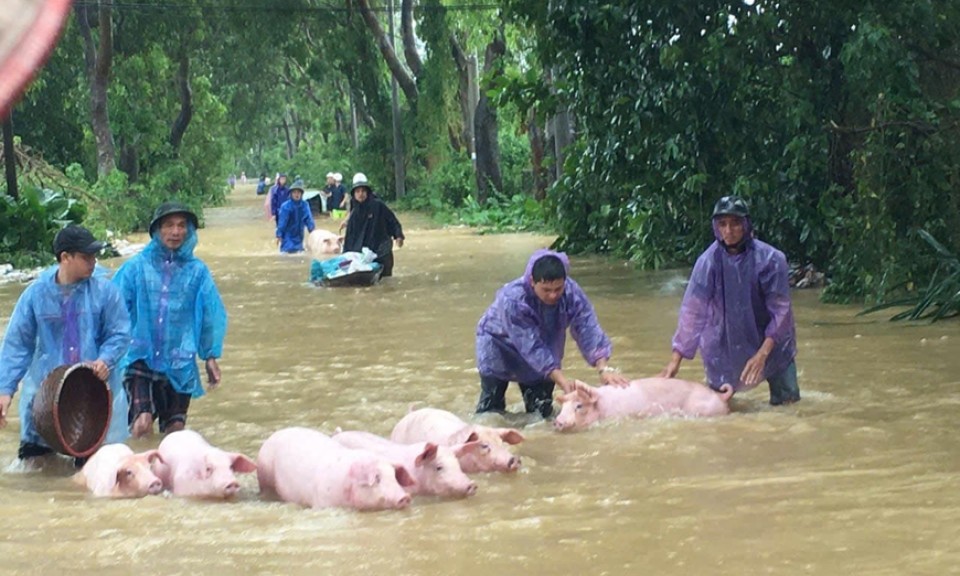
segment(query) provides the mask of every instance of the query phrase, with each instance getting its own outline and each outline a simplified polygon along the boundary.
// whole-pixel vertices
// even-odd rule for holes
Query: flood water
[[[53,465],[38,473],[10,469],[18,444],[19,419],[0,431],[1,572],[5,574],[401,574],[405,575],[616,574],[808,574],[935,575],[960,572],[960,439],[960,321],[915,325],[891,324],[885,315],[855,318],[857,308],[819,304],[815,291],[794,292],[802,402],[786,408],[769,407],[766,385],[734,398],[732,416],[702,420],[668,419],[618,421],[575,435],[556,435],[549,426],[518,415],[483,417],[483,423],[523,426],[523,471],[514,475],[477,475],[478,495],[460,502],[417,498],[408,510],[373,513],[308,510],[258,499],[255,475],[242,476],[243,497],[225,504],[153,496],[134,501],[95,500],[70,481],[70,467]],[[397,256],[396,276],[370,288],[323,289],[310,286],[308,258],[278,256],[258,199],[249,187],[239,187],[227,207],[209,210],[197,253],[211,267],[230,313],[221,389],[192,403],[188,424],[216,445],[255,457],[261,443],[279,427],[308,426],[330,433],[337,427],[387,434],[411,405],[443,408],[470,419],[478,391],[473,336],[476,322],[502,284],[520,275],[531,252],[552,240],[527,234],[481,235],[467,228],[438,229],[421,218],[401,214],[408,240]],[[686,271],[647,273],[608,259],[573,257],[572,274],[590,296],[615,347],[611,364],[634,377],[656,374],[667,361]],[[22,286],[1,286],[0,329],[4,329]],[[596,381],[570,341],[565,368],[572,376]],[[700,359],[684,363],[679,377],[702,381]],[[511,384],[508,409],[523,411],[519,391]],[[159,436],[130,443],[137,451],[158,445]]]

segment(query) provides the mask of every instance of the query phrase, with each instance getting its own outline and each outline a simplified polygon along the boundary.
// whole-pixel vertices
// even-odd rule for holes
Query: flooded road
[[[405,575],[578,574],[807,574],[935,575],[960,572],[960,442],[957,431],[960,412],[960,321],[918,325],[890,324],[883,314],[857,319],[857,308],[821,305],[812,291],[794,293],[802,403],[784,408],[769,407],[766,384],[733,400],[734,415],[708,420],[659,419],[608,423],[576,435],[556,435],[550,427],[518,415],[485,417],[483,422],[524,426],[523,470],[515,475],[477,475],[478,495],[452,503],[418,497],[408,511],[375,513],[307,510],[258,498],[254,475],[242,476],[243,497],[229,504],[155,497],[134,501],[93,500],[71,482],[66,464],[31,473],[0,472],[0,569],[5,574],[401,574]],[[478,395],[473,336],[476,322],[502,284],[520,275],[532,250],[549,245],[551,238],[520,234],[482,236],[466,228],[438,229],[411,215],[401,215],[408,241],[397,254],[395,276],[372,288],[322,289],[309,285],[309,258],[278,255],[258,200],[250,187],[240,187],[227,207],[208,210],[197,253],[211,267],[230,313],[221,389],[192,403],[188,424],[215,444],[254,457],[269,433],[286,426],[310,426],[330,434],[337,426],[386,434],[411,405],[443,408],[469,419]],[[591,298],[615,348],[611,364],[634,377],[655,374],[667,361],[686,272],[642,273],[614,260],[574,257],[571,273]],[[15,459],[20,421],[14,416],[0,435],[0,468]],[[0,286],[0,329],[4,329],[22,286]],[[576,378],[595,380],[570,341],[565,369]],[[683,364],[679,377],[701,381],[700,359]],[[519,391],[511,384],[507,409],[522,412]],[[139,451],[159,444],[157,436],[130,444]],[[335,231],[329,219],[318,224]]]

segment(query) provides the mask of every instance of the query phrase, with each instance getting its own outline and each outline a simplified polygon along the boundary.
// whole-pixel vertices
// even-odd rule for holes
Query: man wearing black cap
[[[724,196],[717,201],[711,218],[715,240],[697,260],[681,304],[677,329],[673,338],[671,359],[660,375],[669,378],[676,376],[683,359],[692,359],[699,349],[709,385],[717,391],[724,384],[730,384],[737,391],[750,389],[767,380],[770,392],[770,405],[792,404],[800,400],[795,359],[797,352],[795,325],[791,305],[788,266],[784,253],[755,237],[746,200],[736,196]]]
[[[198,216],[180,202],[166,202],[157,208],[149,228],[151,240],[145,249],[122,265],[114,277],[132,319],[132,338],[130,347],[122,362],[125,372],[123,384],[130,399],[129,422],[133,436],[142,437],[152,431],[153,421],[158,419],[160,433],[184,429],[190,400],[205,394],[197,364],[197,355],[204,361],[210,390],[220,383],[219,359],[221,355],[227,324],[226,310],[209,269],[193,253],[197,243]]]
[[[120,383],[119,371],[114,371],[127,349],[130,336],[129,318],[117,288],[102,275],[94,275],[97,256],[104,245],[82,226],[68,225],[55,236],[53,250],[58,263],[42,272],[39,277],[26,288],[15,307],[0,347],[0,427],[5,426],[13,394],[20,388],[19,412],[21,423],[21,441],[18,453],[19,458],[26,459],[47,454],[52,451],[36,430],[32,412],[33,399],[48,374],[59,365],[83,363],[89,366],[99,378],[110,383],[115,400],[114,406],[126,404]],[[128,436],[125,426],[115,426],[111,423],[106,442],[121,442]]]

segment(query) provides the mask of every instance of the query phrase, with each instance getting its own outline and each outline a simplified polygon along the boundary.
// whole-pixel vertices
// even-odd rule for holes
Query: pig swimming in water
[[[273,433],[261,447],[257,460],[259,486],[263,494],[276,494],[281,500],[312,508],[342,507],[360,510],[402,509],[410,504],[411,498],[403,489],[413,485],[414,481],[403,466],[394,465],[371,451],[347,448],[318,431],[305,428],[286,428]]]
[[[335,441],[348,448],[369,450],[383,457],[393,464],[402,466],[411,473],[416,483],[406,489],[410,494],[431,495],[446,497],[467,497],[476,493],[477,487],[462,470],[456,455],[451,448],[428,442],[421,442],[413,444],[399,444],[368,432],[354,431],[339,432],[332,437]]]
[[[157,449],[141,453],[134,453],[131,448],[124,444],[109,444],[103,446],[86,462],[81,471],[75,475],[75,481],[84,485],[97,497],[126,498],[138,498],[151,494],[159,494],[163,489],[162,481],[157,477],[151,468],[152,463],[163,461]]]
[[[555,429],[562,432],[583,430],[598,421],[613,417],[631,416],[642,418],[663,415],[676,415],[698,417],[723,416],[730,412],[728,401],[735,391],[731,385],[723,384],[719,393],[702,384],[678,379],[656,377],[633,380],[625,387],[609,386],[593,387],[578,381],[574,390],[560,397],[562,404],[560,412],[554,422]]]
[[[251,473],[257,470],[255,463],[245,455],[234,452],[227,452],[212,446],[199,434],[190,430],[180,430],[168,434],[157,448],[164,461],[155,467],[165,487],[177,496],[205,498],[231,498],[239,492],[240,487],[234,473]]]
[[[468,424],[452,413],[437,409],[425,408],[410,412],[401,419],[393,429],[390,440],[403,444],[419,442],[432,442],[439,445],[453,447],[464,473],[469,473],[496,471],[503,472],[516,472],[521,464],[521,459],[509,451],[506,444],[517,445],[525,439],[517,430],[506,428],[497,428]]]

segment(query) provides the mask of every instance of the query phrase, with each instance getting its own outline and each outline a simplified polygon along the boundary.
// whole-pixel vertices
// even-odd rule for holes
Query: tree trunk
[[[290,123],[288,120],[287,114],[284,114],[283,119],[283,124],[282,126],[284,134],[287,154],[287,159],[289,160],[293,158],[295,151],[293,139]]]
[[[74,6],[84,46],[85,67],[90,85],[91,99],[91,127],[94,135],[97,152],[98,175],[107,175],[116,168],[116,154],[114,140],[109,121],[107,92],[113,57],[111,6],[100,2],[98,9],[98,22],[99,46],[94,44],[86,9],[80,3]]]
[[[544,167],[545,145],[544,130],[537,124],[536,117],[536,108],[531,108],[528,113],[527,124],[527,131],[528,139],[531,151],[531,164],[534,187],[534,197],[537,201],[541,201],[546,198],[547,180]]]
[[[474,154],[473,129],[473,111],[471,107],[470,88],[470,74],[468,60],[455,35],[451,34],[449,39],[451,50],[458,72],[458,90],[457,95],[461,113],[462,128],[458,143],[466,147],[469,157],[473,158]],[[454,145],[455,149],[460,150],[460,145]]]
[[[408,102],[415,103],[418,97],[418,90],[413,76],[404,69],[393,48],[387,35],[370,9],[368,0],[356,0],[362,16],[364,20],[376,39],[379,48],[393,76],[397,81]]]
[[[416,49],[416,39],[413,28],[413,16],[414,0],[402,0],[401,5],[401,29],[405,60],[412,73],[415,78],[422,76],[423,64]]]
[[[493,190],[503,191],[503,184],[500,163],[500,156],[498,136],[498,120],[496,110],[492,105],[487,95],[493,81],[502,74],[498,59],[505,54],[505,44],[502,31],[498,31],[485,50],[484,75],[487,80],[481,90],[475,116],[475,125],[478,193],[478,202],[483,204]],[[497,71],[491,74],[495,66]]]
[[[134,183],[138,181],[139,177],[139,160],[138,149],[135,143],[127,141],[122,135],[119,139],[119,148],[120,152],[118,161],[120,169],[127,174],[129,183]]]
[[[7,186],[7,193],[14,201],[18,200],[19,196],[17,181],[15,154],[14,145],[13,117],[12,106],[6,117],[2,119],[4,161],[6,182]]]
[[[192,92],[190,84],[189,71],[189,57],[186,50],[182,48],[179,58],[179,64],[176,81],[178,86],[180,103],[180,112],[171,129],[170,142],[175,155],[179,155],[179,151],[181,147],[183,138],[192,118],[193,111],[192,104]]]

